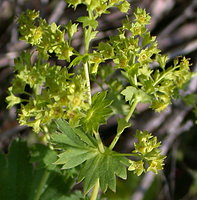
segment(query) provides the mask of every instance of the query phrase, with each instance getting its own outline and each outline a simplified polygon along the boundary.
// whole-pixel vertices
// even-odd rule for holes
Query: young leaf
[[[120,93],[123,94],[125,96],[125,100],[127,101],[131,101],[130,102],[135,98],[138,102],[145,103],[151,103],[151,97],[142,90],[140,89],[136,89],[136,88],[132,86],[127,86],[129,87],[125,87],[127,88],[125,89]]]
[[[73,23],[73,25],[71,21],[69,21],[66,26],[66,29],[68,33],[69,37],[70,40],[76,32],[77,32],[78,24]]]
[[[87,16],[82,16],[84,17],[80,17],[76,20],[79,22],[83,23],[83,28],[90,26],[91,27],[94,29],[96,29],[97,25],[98,27],[98,22],[96,20],[92,19],[91,18]]]
[[[72,67],[73,66],[75,66],[81,62],[84,56],[81,56],[79,55],[73,59],[70,63],[68,67],[68,69]]]
[[[125,129],[131,126],[131,123],[126,121],[124,118],[120,118],[116,121],[118,121],[118,124],[117,133],[121,134],[124,130]]]
[[[93,131],[97,131],[100,125],[106,123],[107,118],[112,112],[110,106],[112,102],[111,100],[106,99],[107,92],[105,90],[104,92],[98,93],[93,96],[91,106],[87,112],[86,116],[83,120],[84,127],[83,125],[83,127],[85,131],[89,133],[93,133]]]

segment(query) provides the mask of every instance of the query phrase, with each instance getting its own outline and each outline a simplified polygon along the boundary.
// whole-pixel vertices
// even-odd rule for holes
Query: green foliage
[[[110,105],[113,102],[107,99],[106,98],[107,93],[106,91],[104,92],[95,94],[92,99],[92,103],[90,107],[87,111],[86,116],[83,121],[83,126],[84,130],[88,133],[93,133],[94,131],[98,131],[99,126],[102,124],[106,123],[107,116],[108,117],[112,112]]]
[[[116,176],[117,176],[123,179],[126,179],[127,177],[126,165],[128,165],[127,160],[126,158],[119,156],[118,158],[115,153],[106,151],[106,152],[102,154],[102,153],[99,152],[96,156],[91,159],[87,160],[85,164],[81,170],[79,175],[79,179],[82,180],[84,179],[84,191],[87,192],[93,187],[98,179],[99,179],[100,185],[104,193],[108,188],[109,187],[112,191],[116,192]]]
[[[44,147],[39,146],[39,153],[44,157],[39,156],[38,155],[39,159],[31,158],[30,150],[27,146],[26,142],[20,140],[16,140],[11,144],[8,155],[0,154],[0,163],[1,167],[0,178],[0,199],[11,200],[16,199],[14,200],[19,200],[23,199],[28,200],[34,200],[38,190],[38,187],[43,177],[47,174],[46,168],[50,168],[52,166],[53,158],[51,161],[49,154],[50,150],[42,145]],[[73,180],[68,176],[70,172],[67,172],[67,177],[60,173],[51,171],[46,183],[44,184],[40,194],[40,200],[52,200],[50,199],[64,200],[68,199],[67,194],[68,194],[73,183]],[[44,169],[41,169],[33,166],[31,162],[36,160],[36,162],[41,159],[41,163],[44,163],[48,166]],[[55,154],[54,150],[52,154]],[[38,149],[38,147],[35,148]]]
[[[137,102],[142,103],[151,103],[151,97],[144,92],[144,91],[140,89],[136,89],[135,87],[129,86],[127,88],[126,86],[126,90],[125,88],[121,93],[122,94],[125,96],[125,100],[130,102],[130,103],[135,99]]]
[[[0,189],[0,199],[5,199],[9,200],[14,199],[29,199],[29,194],[31,191],[31,183],[33,175],[33,168],[29,162],[29,158],[28,149],[25,142],[19,141],[14,141],[9,150],[9,154],[6,156],[1,154],[0,157],[1,157],[0,161],[1,161]]]
[[[126,167],[128,164],[128,160],[120,155],[117,156],[116,153],[108,149],[106,149],[104,153],[101,153],[96,145],[96,141],[91,135],[87,135],[81,131],[75,128],[71,128],[68,123],[62,120],[56,120],[57,125],[62,134],[52,134],[52,143],[56,148],[60,148],[66,150],[59,154],[59,159],[54,163],[63,165],[62,169],[69,169],[77,166],[85,162],[85,164],[81,167],[79,176],[79,180],[84,180],[84,191],[87,193],[96,183],[99,178],[101,189],[105,192],[108,187],[114,191],[116,190],[116,182],[115,177],[116,175],[126,180],[127,173],[126,172]]]
[[[35,47],[34,53],[24,52],[16,59],[14,68],[15,76],[9,89],[9,94],[7,98],[8,108],[19,104],[19,121],[21,125],[29,125],[37,133],[42,133],[47,140],[45,146],[41,144],[32,145],[31,155],[25,142],[17,142],[13,144],[7,157],[0,155],[0,161],[6,173],[0,173],[1,181],[0,194],[3,199],[13,199],[15,195],[20,199],[31,199],[28,194],[37,199],[45,200],[54,199],[61,200],[86,198],[79,192],[67,196],[75,180],[74,176],[78,176],[79,181],[84,181],[84,192],[89,192],[95,185],[95,191],[99,186],[105,193],[109,187],[112,191],[116,191],[116,176],[123,179],[127,179],[127,168],[139,176],[144,172],[151,171],[157,174],[163,168],[165,156],[161,155],[159,148],[160,144],[157,139],[146,131],[137,131],[136,135],[138,142],[134,144],[135,149],[132,154],[118,153],[112,150],[125,129],[131,126],[129,121],[138,103],[146,103],[157,112],[162,111],[171,103],[171,99],[175,96],[175,92],[188,82],[192,75],[189,69],[189,59],[183,58],[178,58],[170,65],[166,65],[169,61],[168,56],[161,54],[157,44],[156,37],[152,36],[147,28],[151,18],[144,9],[137,8],[133,22],[127,16],[122,25],[118,30],[118,34],[110,37],[108,41],[100,43],[90,51],[90,42],[97,37],[98,18],[103,14],[108,14],[112,6],[127,14],[130,5],[127,0],[65,0],[74,10],[80,4],[85,5],[88,15],[77,18],[77,23],[69,22],[63,26],[59,26],[54,23],[49,24],[43,19],[39,17],[39,12],[28,10],[18,17],[19,29],[22,39]],[[107,121],[113,115],[118,115],[117,122],[117,133],[109,147],[104,146],[99,134],[99,127]],[[74,34],[78,32],[78,26],[83,27],[84,53],[78,53],[71,44]],[[50,64],[49,58],[54,54],[58,60],[66,60],[65,67]],[[91,82],[95,83],[103,90],[91,96]],[[192,106],[196,106],[194,97],[184,97]],[[130,160],[125,156],[135,156],[138,160]],[[97,191],[92,193],[91,199],[96,199]],[[14,179],[12,183],[5,181]],[[58,128],[59,132],[54,133]],[[34,169],[30,161],[34,164]],[[8,184],[3,185],[3,181]]]
[[[37,163],[37,167],[43,169],[51,170],[55,170],[57,171],[56,167],[53,163],[56,161],[57,157],[57,153],[51,149],[47,146],[40,144],[36,144],[32,146],[30,153],[31,153],[31,157],[30,161],[33,162]]]

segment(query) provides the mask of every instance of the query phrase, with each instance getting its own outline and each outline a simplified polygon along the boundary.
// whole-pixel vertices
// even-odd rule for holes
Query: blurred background
[[[117,150],[127,152],[133,142],[131,135],[136,129],[147,130],[158,136],[162,143],[162,152],[167,155],[165,168],[160,174],[156,176],[151,173],[138,177],[130,173],[127,181],[118,180],[116,194],[110,191],[103,195],[103,198],[115,200],[197,200],[197,126],[195,123],[195,113],[192,111],[196,105],[197,100],[190,105],[186,105],[182,99],[177,99],[164,111],[160,113],[155,113],[144,105],[139,105],[133,122],[134,126],[125,132],[117,146]],[[70,20],[76,20],[78,17],[86,14],[84,6],[79,6],[74,13],[73,8],[68,8],[66,3],[62,0],[0,0],[0,147],[1,151],[7,152],[8,146],[11,140],[18,136],[27,137],[31,131],[28,127],[20,126],[17,121],[16,107],[11,108],[10,110],[6,109],[7,104],[5,100],[14,73],[13,72],[14,59],[19,56],[22,51],[31,47],[24,42],[19,40],[16,19],[23,10],[30,9],[39,10],[42,17],[46,19],[49,23],[54,22],[58,24],[65,24]],[[134,10],[137,6],[145,8],[152,17],[152,23],[149,25],[152,35],[157,36],[159,46],[163,53],[167,53],[171,59],[181,55],[191,59],[191,71],[197,71],[197,0],[131,0],[131,6],[130,13],[131,17]],[[121,25],[121,21],[126,16],[115,9],[111,9],[111,14],[102,16],[99,20],[99,31],[98,38],[93,44],[103,40],[116,33],[116,29]],[[187,86],[185,90],[180,91],[181,95],[197,94],[197,77],[194,77]],[[107,143],[110,138],[108,134],[110,130],[116,129],[116,125],[115,120],[110,119],[108,125],[101,129],[102,138]],[[78,31],[73,42],[74,47],[80,51],[83,50],[82,36],[82,31]],[[98,89],[93,87],[93,91]]]

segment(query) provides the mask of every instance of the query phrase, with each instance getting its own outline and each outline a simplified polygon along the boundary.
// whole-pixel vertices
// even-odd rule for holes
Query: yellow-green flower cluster
[[[148,91],[150,94],[154,94],[154,99],[151,107],[157,111],[160,111],[166,108],[171,102],[171,98],[173,98],[174,92],[176,89],[180,89],[183,85],[189,81],[192,75],[189,68],[190,64],[189,65],[189,60],[184,57],[179,62],[178,59],[174,61],[174,65],[166,69],[164,69],[160,74],[157,69],[154,71],[153,76],[155,78],[152,82],[152,89],[151,87],[147,88],[148,84],[146,87]],[[158,57],[161,55],[158,55],[157,58],[162,59]],[[151,80],[150,83],[151,85]]]
[[[107,9],[109,9],[111,7],[116,7],[122,12],[127,13],[130,7],[130,5],[127,0],[65,0],[69,5],[74,7],[75,8],[80,4],[85,4],[87,6],[87,10],[96,13],[96,16],[99,16],[104,13],[108,13]]]
[[[136,136],[136,137],[138,140],[138,142],[134,144],[135,150],[132,152],[135,153],[140,157],[140,160],[138,161],[134,161],[130,160],[130,165],[128,170],[132,171],[139,176],[140,175],[144,172],[151,171],[157,174],[158,172],[158,170],[162,170],[163,168],[165,156],[161,155],[161,151],[159,148],[161,143],[159,142],[157,142],[157,138],[146,131],[137,131]]]
[[[39,132],[44,126],[48,126],[53,119],[63,118],[69,120],[72,125],[77,125],[80,119],[84,116],[83,112],[84,112],[88,109],[87,96],[87,91],[86,84],[84,80],[81,75],[77,75],[73,76],[72,74],[68,73],[67,69],[59,66],[51,66],[47,63],[43,63],[39,60],[35,63],[31,65],[31,55],[28,53],[23,53],[20,58],[15,61],[15,67],[16,75],[13,81],[12,85],[9,89],[10,96],[7,97],[8,107],[18,104],[22,102],[21,108],[19,114],[19,120],[20,124],[29,126],[33,127],[35,132]],[[28,87],[32,90],[32,93],[27,93],[26,89],[24,89]],[[28,98],[22,98],[25,94]]]
[[[74,55],[73,54],[73,48],[69,46],[67,41],[64,39],[65,33],[64,31],[60,30],[60,26],[58,26],[54,23],[53,23],[49,25],[46,21],[46,20],[39,18],[39,12],[32,10],[28,10],[22,14],[18,19],[19,27],[19,31],[21,35],[21,39],[24,40],[29,43],[36,46],[37,49],[42,57],[47,58],[49,57],[49,53],[53,53],[54,52],[59,59],[70,61],[70,56]]]
[[[166,67],[166,63],[168,62],[168,57],[161,54],[157,44],[156,37],[150,35],[150,31],[145,27],[150,21],[150,17],[145,10],[138,8],[135,13],[135,21],[133,24],[128,18],[124,23],[123,28],[119,29],[119,34],[111,37],[109,43],[100,43],[98,47],[98,51],[102,56],[104,61],[111,59],[114,63],[116,68],[120,68],[122,71],[122,73],[129,82],[131,86],[136,88],[136,90],[142,91],[151,97],[149,102],[151,107],[158,112],[163,110],[171,103],[171,99],[173,98],[175,90],[180,88],[191,78],[191,74],[189,67],[189,63],[188,59],[184,58],[175,60],[173,65],[169,67]],[[153,64],[157,64],[157,67],[153,68]],[[129,36],[127,36],[127,32],[131,32]]]

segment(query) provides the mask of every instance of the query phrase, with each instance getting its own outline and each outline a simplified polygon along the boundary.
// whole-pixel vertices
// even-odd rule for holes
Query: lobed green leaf
[[[83,120],[82,122],[84,126],[83,127],[85,131],[92,134],[94,132],[92,131],[97,131],[100,125],[106,123],[107,118],[109,117],[112,112],[110,106],[112,102],[111,100],[106,99],[107,93],[105,90],[104,92],[98,93],[95,94],[92,99],[92,103],[90,107],[87,111],[86,116]]]

